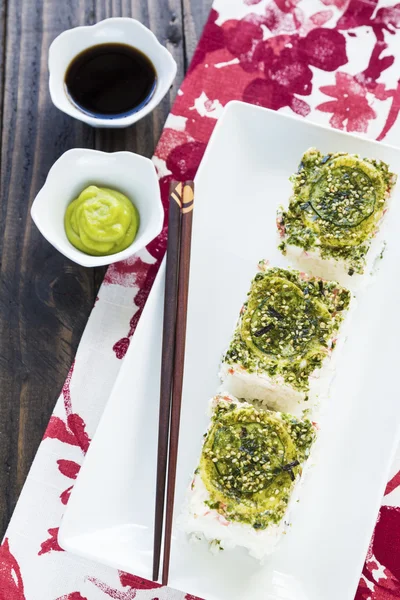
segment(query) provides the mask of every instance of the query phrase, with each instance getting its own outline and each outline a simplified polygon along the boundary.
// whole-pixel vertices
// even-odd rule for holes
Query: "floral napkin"
[[[193,179],[216,121],[228,100],[239,99],[396,145],[400,144],[400,13],[400,4],[387,0],[215,0],[207,25],[156,150],[154,162],[159,174],[164,206],[170,179]],[[157,586],[140,578],[80,559],[62,551],[57,541],[58,527],[72,488],[121,365],[165,250],[167,233],[165,226],[162,234],[143,251],[125,262],[110,266],[89,320],[76,356],[48,426],[0,550],[0,600],[181,600],[197,600],[192,596]],[[390,600],[400,598],[400,452],[394,464],[355,600]]]

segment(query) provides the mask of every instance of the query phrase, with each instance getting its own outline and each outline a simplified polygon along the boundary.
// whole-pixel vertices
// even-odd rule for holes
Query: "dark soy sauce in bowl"
[[[146,55],[132,46],[119,43],[104,43],[87,48],[73,59],[67,69],[65,77],[65,84],[69,96],[74,105],[84,112],[95,117],[108,118],[118,118],[129,115],[138,111],[146,105],[151,98],[155,90],[157,82],[157,75],[154,65]]]

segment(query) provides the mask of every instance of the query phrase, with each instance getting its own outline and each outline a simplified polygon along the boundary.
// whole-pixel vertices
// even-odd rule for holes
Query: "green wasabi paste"
[[[80,195],[70,203],[65,214],[64,222],[66,234],[71,244],[84,253],[95,256],[104,256],[114,254],[123,250],[132,244],[136,236],[139,225],[139,214],[133,203],[123,194],[115,190],[91,185],[82,191]]]

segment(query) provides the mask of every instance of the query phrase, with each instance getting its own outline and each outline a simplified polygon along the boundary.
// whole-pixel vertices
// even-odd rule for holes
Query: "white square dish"
[[[305,478],[299,502],[292,515],[292,526],[276,551],[262,566],[238,548],[212,555],[205,544],[191,544],[175,525],[171,557],[170,586],[209,600],[353,600],[400,433],[400,404],[397,397],[400,324],[398,314],[400,244],[397,237],[400,226],[399,190],[394,192],[391,208],[383,227],[387,248],[372,284],[359,294],[347,340],[337,360],[337,371],[331,396],[320,419],[321,429],[313,463]],[[208,421],[206,412],[209,398],[215,394],[219,383],[217,374],[221,356],[229,341],[240,308],[260,259],[267,258],[274,266],[288,266],[277,247],[275,218],[277,206],[286,201],[292,190],[288,177],[295,171],[303,151],[314,145],[324,152],[343,151],[381,159],[400,175],[400,150],[235,101],[227,106],[211,139],[196,180],[186,356],[175,511],[178,518],[197,461]],[[60,531],[59,542],[66,550],[147,578],[151,578],[164,271],[162,267],[154,285],[111,396],[70,499]]]

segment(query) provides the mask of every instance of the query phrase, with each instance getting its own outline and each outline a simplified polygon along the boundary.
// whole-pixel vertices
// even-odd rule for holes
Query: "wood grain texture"
[[[182,0],[183,5],[184,23],[184,33],[185,49],[186,69],[192,58],[205,24],[212,5],[212,0],[204,0],[198,1],[194,0]]]
[[[5,32],[5,24],[6,20],[5,16],[6,8],[6,0],[0,0],[0,117],[2,113],[3,86],[4,74],[4,70]],[[0,123],[2,123],[2,119],[0,119]]]
[[[29,214],[31,202],[42,185],[50,167],[61,154],[72,147],[94,147],[105,151],[128,150],[151,156],[208,12],[211,0],[74,0],[0,0],[0,129],[1,145],[0,168],[0,534],[3,535],[18,496],[73,358],[104,273],[104,269],[84,269],[65,259],[44,240],[31,221]],[[178,76],[171,91],[154,113],[127,130],[95,130],[68,117],[52,106],[48,91],[47,53],[49,45],[61,31],[78,25],[89,24],[111,16],[125,16],[137,18],[152,29],[159,39],[173,54],[178,64]]]

